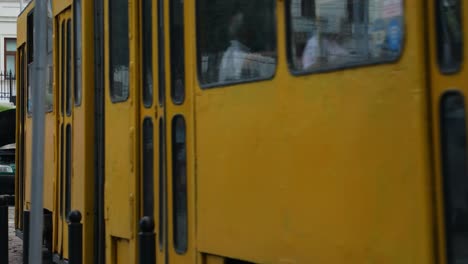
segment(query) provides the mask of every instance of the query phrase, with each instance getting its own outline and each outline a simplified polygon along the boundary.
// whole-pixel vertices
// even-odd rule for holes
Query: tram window
[[[172,160],[173,182],[173,204],[174,208],[173,213],[173,218],[174,246],[177,253],[182,254],[186,252],[188,245],[188,230],[187,197],[187,168],[186,145],[186,126],[184,117],[180,115],[176,115],[172,121]]]
[[[145,107],[151,107],[153,100],[153,73],[152,52],[153,46],[152,35],[152,0],[143,0],[143,17],[142,19],[143,33],[144,31],[142,44],[143,56],[143,69],[142,73],[143,87],[143,102]]]
[[[61,44],[60,55],[61,65],[60,69],[61,75],[61,93],[60,91],[61,96],[60,107],[62,117],[65,113],[65,89],[66,69],[65,65],[66,63],[65,48],[66,44],[65,37],[65,22],[62,22],[60,26],[61,38]]]
[[[245,0],[228,0],[224,1],[210,0],[197,0],[197,38],[198,56],[197,60],[199,81],[203,87],[209,87],[242,82],[266,79],[272,78],[276,69],[277,57],[275,17],[276,7],[274,0],[261,0],[257,1]]]
[[[72,98],[71,80],[72,78],[71,72],[72,66],[71,43],[71,20],[69,19],[67,20],[66,37],[66,81],[65,79],[66,85],[66,112],[67,116],[71,116]]]
[[[47,16],[48,14],[47,21],[47,62],[46,73],[47,71],[46,80],[45,108],[46,112],[51,112],[53,109],[53,21],[52,4],[52,0],[48,0],[47,7]]]
[[[33,36],[34,38],[34,14],[32,11],[27,17],[27,101],[27,110],[28,114],[32,114],[32,95],[31,86],[33,75],[32,77],[33,71],[33,64],[34,44],[33,46],[34,41]]]
[[[171,10],[170,23],[171,59],[171,93],[172,101],[176,104],[180,104],[184,101],[185,93],[185,83],[184,42],[184,29],[183,0],[178,0],[174,1],[170,1],[170,12]]]
[[[459,70],[463,59],[463,34],[461,22],[461,5],[460,0],[437,0],[436,3],[437,42],[437,55],[439,67],[442,73],[453,73]]]
[[[401,53],[403,41],[403,7],[402,0],[289,0],[287,4],[288,30],[288,50],[289,66],[293,73],[297,73],[330,70],[360,65],[387,62],[396,60]]]
[[[82,23],[82,17],[81,0],[74,0],[74,27],[73,31],[74,35],[74,102],[78,107],[81,103],[82,93]]]
[[[72,149],[71,151],[72,143],[71,145],[72,140],[71,127],[69,123],[66,127],[66,144],[65,149],[66,153],[65,162],[65,177],[66,175],[65,184],[65,215],[67,218],[71,210],[71,194],[72,188],[71,190],[72,170]]]
[[[109,29],[110,75],[110,90],[112,102],[119,102],[126,101],[129,96],[129,30],[128,23],[129,25],[128,12],[128,0],[109,0],[109,19],[110,17],[109,25],[110,31]]]
[[[468,185],[466,143],[466,109],[463,95],[457,92],[451,92],[446,94],[442,97],[440,113],[441,127],[442,170],[445,216],[445,224],[447,264],[466,263],[466,258],[468,251],[465,246],[468,239]]]
[[[143,215],[153,218],[154,216],[154,160],[153,127],[153,123],[151,118],[146,117],[143,122],[143,187]]]
[[[164,120],[161,118],[159,121],[159,140],[158,144],[159,148],[159,188],[158,192],[159,196],[159,210],[158,214],[159,224],[158,230],[159,230],[158,240],[159,244],[159,248],[162,253],[165,247],[164,243],[165,239],[164,227],[166,219],[165,215],[166,209],[165,204],[166,206],[166,185],[165,162],[164,164],[165,158],[165,142],[164,131],[165,127]]]

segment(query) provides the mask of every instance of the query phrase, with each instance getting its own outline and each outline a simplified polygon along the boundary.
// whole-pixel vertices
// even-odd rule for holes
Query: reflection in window
[[[110,28],[109,32],[110,80],[111,98],[113,102],[118,102],[127,100],[129,93],[129,41],[128,34],[129,30],[128,25],[128,0],[109,0],[109,16],[110,20],[109,27]]]
[[[29,15],[28,13],[27,22],[27,77],[26,75],[27,83],[27,99],[26,101],[27,113],[30,114],[32,113],[32,93],[31,88],[33,69],[34,47],[33,42],[34,44],[34,40],[33,38],[34,34],[33,28],[34,30],[34,14],[32,11]]]
[[[276,65],[276,55],[275,0],[267,0],[254,1],[248,0],[228,0],[224,1],[208,0],[198,0],[197,4],[198,30],[197,38],[198,46],[198,64],[199,80],[202,85],[212,85],[270,78],[274,75]]]
[[[143,58],[142,72],[143,88],[143,102],[145,107],[151,107],[153,100],[153,75],[152,50],[153,46],[152,37],[152,0],[145,0],[142,2],[143,6],[143,10],[142,14],[143,18],[142,20],[143,36],[142,46]]]
[[[447,73],[458,71],[462,62],[463,48],[463,36],[461,22],[461,4],[459,0],[437,0],[436,16],[437,26],[437,39],[438,59],[439,67],[442,72]]]
[[[66,89],[66,112],[67,116],[71,116],[72,98],[72,89],[71,85],[72,73],[71,71],[72,67],[71,43],[72,38],[71,35],[71,20],[69,19],[67,20],[66,37]]]
[[[183,11],[184,6],[182,0],[172,1],[170,3],[170,23],[171,59],[171,93],[172,101],[176,104],[180,104],[184,101],[185,95],[185,66],[184,59],[185,55],[184,50],[184,18]]]
[[[452,92],[443,96],[441,103],[441,129],[442,161],[443,175],[446,239],[447,264],[465,263],[468,258],[468,249],[466,246],[468,242],[468,182],[467,167],[466,144],[466,126],[465,105],[463,96],[459,93]]]
[[[81,22],[82,24],[81,0],[76,0],[72,3],[74,3],[74,52],[74,97],[75,105],[80,105],[82,96],[82,27]]]
[[[47,21],[47,57],[46,78],[46,84],[45,105],[45,109],[48,113],[48,111],[52,111],[53,107],[53,50],[53,40],[52,42],[53,24],[52,1],[48,0],[47,7],[47,16],[48,14]]]
[[[402,0],[289,0],[288,7],[289,54],[290,66],[294,71],[304,71],[323,70],[360,64],[376,63],[384,61],[395,60],[401,53],[403,32],[403,16]]]
[[[173,168],[172,166],[173,174],[173,205],[174,209],[173,214],[173,219],[174,247],[177,253],[181,254],[187,252],[188,242],[188,218],[187,209],[188,211],[187,202],[187,165],[186,142],[186,126],[184,117],[180,115],[174,117],[172,124],[172,156]]]

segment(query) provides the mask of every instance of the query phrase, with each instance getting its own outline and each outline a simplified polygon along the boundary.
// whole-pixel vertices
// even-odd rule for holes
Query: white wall
[[[4,38],[16,38],[16,23],[17,17],[20,12],[20,4],[19,0],[0,0],[0,71],[3,72],[4,70]],[[26,6],[25,2],[22,7]]]

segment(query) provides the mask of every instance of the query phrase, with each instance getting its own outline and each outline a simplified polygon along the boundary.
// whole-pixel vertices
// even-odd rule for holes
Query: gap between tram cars
[[[468,88],[467,70],[464,66],[468,6],[457,0],[257,0],[197,0],[193,1],[145,0],[47,0],[48,14],[36,14],[32,0],[19,16],[17,24],[17,76],[15,218],[16,231],[27,243],[31,203],[31,161],[32,129],[31,86],[36,55],[33,46],[34,16],[48,16],[47,35],[40,41],[47,41],[47,70],[45,119],[44,206],[44,247],[53,262],[61,263],[216,263],[468,263],[468,195],[465,94]],[[70,220],[80,220],[82,229],[69,229]]]

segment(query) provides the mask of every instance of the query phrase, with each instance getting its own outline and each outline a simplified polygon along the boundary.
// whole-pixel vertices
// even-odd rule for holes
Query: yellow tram
[[[46,100],[44,186],[44,243],[56,263],[65,263],[69,258],[67,217],[73,209],[83,214],[83,263],[139,263],[142,254],[153,254],[157,263],[243,264],[248,263],[463,263],[468,261],[468,196],[465,95],[468,83],[464,61],[467,43],[463,29],[468,28],[468,7],[459,0],[196,0],[192,1],[146,0],[48,0],[48,14],[35,14],[33,0],[18,17],[18,53],[16,227],[26,240],[28,215],[31,205],[31,136],[31,70],[34,60],[32,32],[34,15],[48,15]],[[139,223],[143,216],[154,221],[155,246],[144,251],[139,239]]]

